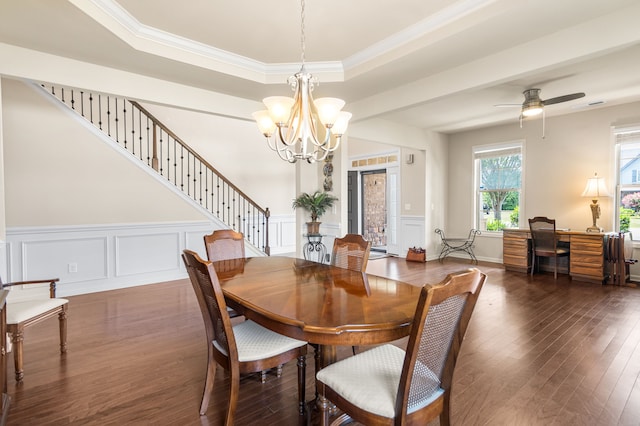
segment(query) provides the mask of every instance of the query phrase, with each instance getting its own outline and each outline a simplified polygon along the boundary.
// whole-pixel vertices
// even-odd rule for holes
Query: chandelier
[[[281,159],[293,163],[300,159],[311,163],[324,160],[330,152],[334,151],[338,148],[342,136],[345,132],[352,114],[341,110],[345,103],[342,99],[334,98],[321,98],[314,100],[311,94],[318,83],[317,79],[305,70],[305,33],[304,29],[305,7],[305,1],[301,0],[301,68],[299,72],[288,78],[288,83],[294,93],[293,98],[282,96],[275,96],[264,98],[263,102],[268,109],[252,113],[261,132],[267,139],[269,147],[278,153]]]

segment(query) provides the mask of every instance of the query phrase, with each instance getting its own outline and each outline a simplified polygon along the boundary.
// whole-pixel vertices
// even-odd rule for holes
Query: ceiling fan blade
[[[493,106],[495,107],[520,107],[523,105],[519,103],[517,104],[497,104]]]
[[[576,93],[565,95],[544,100],[541,102],[545,105],[548,105],[560,103],[570,101],[572,100],[581,98],[585,96],[585,93],[579,92],[581,93]]]

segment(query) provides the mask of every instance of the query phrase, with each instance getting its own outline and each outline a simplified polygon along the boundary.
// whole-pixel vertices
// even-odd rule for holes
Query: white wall
[[[546,135],[543,140],[541,119],[525,121],[521,130],[517,121],[504,125],[449,135],[449,182],[446,220],[444,225],[449,235],[466,235],[473,224],[473,169],[472,146],[518,140],[524,140],[524,207],[520,214],[521,226],[527,227],[526,219],[538,215],[556,218],[558,227],[583,230],[592,224],[589,200],[581,197],[587,180],[596,172],[603,177],[613,194],[615,183],[614,154],[611,126],[633,122],[640,123],[640,102],[601,108],[555,117],[548,117],[546,121]],[[478,237],[475,252],[478,258],[502,262],[502,240],[499,234],[495,236],[482,235]],[[614,198],[600,200],[602,211],[598,224],[607,231],[614,231]]]
[[[6,227],[148,222],[189,221],[206,219],[201,212],[189,205],[179,201],[178,196],[157,183],[153,178],[130,162],[123,161],[122,156],[91,133],[29,86],[15,80],[3,79],[4,157],[6,220]]]

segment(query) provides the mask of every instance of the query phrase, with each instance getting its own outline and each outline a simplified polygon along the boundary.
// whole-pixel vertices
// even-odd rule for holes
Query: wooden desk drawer
[[[592,265],[601,268],[604,264],[604,257],[602,253],[595,254],[587,253],[577,253],[571,250],[570,255],[570,259],[571,265],[582,265],[580,264],[588,265]]]
[[[503,241],[503,247],[504,251],[516,250],[519,251],[523,250],[526,251],[528,250],[528,240],[524,239],[509,239],[505,238]]]
[[[596,253],[603,254],[603,240],[602,236],[572,236],[570,241],[571,249],[571,253],[575,252],[579,253],[583,252],[588,253]]]
[[[577,265],[572,262],[570,268],[570,272],[572,276],[576,275],[592,277],[597,280],[603,280],[603,271],[602,266],[598,267],[597,265],[591,264],[577,264]]]
[[[528,256],[523,256],[504,254],[503,257],[503,262],[505,265],[521,267],[527,268],[528,266]]]

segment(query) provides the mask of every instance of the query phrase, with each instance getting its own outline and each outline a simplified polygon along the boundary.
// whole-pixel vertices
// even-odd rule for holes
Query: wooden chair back
[[[557,246],[556,223],[555,219],[550,219],[546,217],[537,216],[529,220],[529,224],[532,240],[534,250],[540,253],[539,255],[553,256]]]
[[[244,237],[242,233],[227,229],[222,230],[215,230],[211,234],[203,236],[208,260],[215,261],[226,260],[236,258],[244,258],[245,254]]]
[[[233,425],[236,407],[238,399],[241,374],[261,371],[262,380],[264,383],[266,371],[277,366],[280,372],[282,364],[298,357],[298,402],[300,414],[303,415],[305,400],[306,342],[294,340],[277,334],[249,320],[232,325],[220,283],[212,262],[203,260],[194,251],[184,250],[182,256],[198,301],[205,325],[208,353],[207,370],[200,410],[201,415],[205,415],[214,386],[216,364],[220,365],[229,372],[230,393],[225,425]],[[234,330],[238,332],[236,337]]]
[[[205,325],[207,341],[214,343],[210,346],[210,352],[213,348],[213,356],[218,363],[228,369],[234,368],[238,370],[238,353],[226,304],[216,273],[211,262],[204,261],[194,251],[187,250],[183,251],[183,259],[198,301]]]
[[[440,419],[441,424],[449,424],[449,405],[453,374],[463,339],[480,292],[487,276],[475,268],[468,270],[450,274],[439,284],[432,286],[425,286],[421,292],[408,343],[396,404],[397,424],[427,424],[433,417],[433,407],[415,411],[411,415],[410,422],[408,413],[413,404],[419,403],[424,393],[430,393],[438,386],[445,391]]]
[[[333,247],[332,251],[331,264],[339,267],[356,271],[365,272],[371,248],[371,242],[366,240],[360,234],[347,234],[343,237],[334,239]]]

